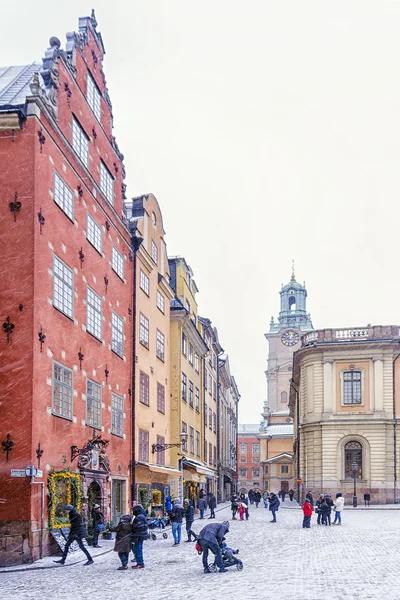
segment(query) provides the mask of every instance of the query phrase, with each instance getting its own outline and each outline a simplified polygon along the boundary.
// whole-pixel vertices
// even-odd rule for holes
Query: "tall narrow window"
[[[112,268],[116,273],[123,281],[124,278],[124,259],[121,253],[113,246],[112,251]]]
[[[70,188],[66,184],[56,171],[55,173],[54,186],[54,201],[63,211],[69,218],[69,219],[73,221],[74,211],[73,198],[73,194]]]
[[[182,400],[186,402],[187,400],[187,377],[185,373],[183,371],[182,374]]]
[[[205,401],[204,406],[204,423],[207,428],[208,417],[207,404]]]
[[[213,455],[214,453],[213,462],[213,466],[216,467],[217,465],[216,450],[216,446],[214,446],[213,449]]]
[[[156,300],[158,309],[163,313],[165,313],[165,300],[163,295],[157,290]]]
[[[361,371],[350,371],[343,373],[343,401],[345,405],[361,404]]]
[[[191,365],[192,364],[193,366],[193,348],[192,344],[189,344],[189,350],[188,359]]]
[[[75,117],[73,117],[72,124],[72,145],[74,150],[81,160],[84,165],[88,168],[89,144],[89,140],[86,134],[78,122]]]
[[[186,336],[184,332],[182,332],[182,352],[186,357],[187,353],[187,340]]]
[[[208,373],[207,368],[204,368],[204,389],[207,390],[208,377]]]
[[[156,336],[156,356],[162,361],[164,361],[165,349],[165,338],[164,334],[157,329]]]
[[[260,453],[260,447],[259,443],[253,443],[252,446],[252,454],[255,455],[259,455]]]
[[[140,287],[149,297],[149,292],[150,282],[149,278],[141,269],[140,272]]]
[[[212,429],[212,410],[213,409],[209,408],[209,429]]]
[[[194,454],[194,428],[190,426],[189,429],[190,450],[190,454]]]
[[[97,429],[101,429],[102,423],[102,386],[87,378],[86,387],[86,425],[93,427]]]
[[[357,464],[356,478],[362,478],[362,444],[357,441],[350,441],[345,444],[344,453],[345,451],[345,479],[353,479],[353,464]]]
[[[52,393],[52,414],[63,417],[72,421],[73,385],[73,374],[72,370],[65,367],[57,362],[53,361]]]
[[[200,412],[200,393],[199,388],[196,387],[195,390],[195,408],[197,412]]]
[[[147,318],[142,314],[140,314],[139,325],[139,340],[141,344],[147,348],[149,348],[149,322]]]
[[[140,371],[140,397],[139,395],[140,402],[148,406],[149,406],[149,377],[147,374],[142,371]]]
[[[182,431],[183,433],[187,433],[187,423],[183,421],[182,422]],[[187,451],[187,440],[183,440],[182,443],[182,449],[183,451]]]
[[[149,458],[149,432],[145,430],[139,429],[139,460],[146,462],[148,462]]]
[[[194,386],[192,381],[190,379],[189,382],[189,405],[192,409],[194,406]]]
[[[161,451],[157,451],[157,464],[161,465],[165,465],[165,452],[166,451],[162,450]],[[157,435],[156,439],[156,443],[162,446],[166,445],[165,444],[165,439],[163,436]]]
[[[87,239],[94,248],[101,254],[102,252],[102,235],[101,228],[92,217],[88,212],[87,215],[87,226],[86,235]]]
[[[165,414],[165,388],[162,384],[158,383],[157,384],[157,408],[158,412]]]
[[[207,453],[208,445],[208,444],[206,440],[204,442],[204,462],[207,462],[208,452]]]
[[[88,285],[87,288],[87,307],[86,330],[100,340],[102,339],[102,302],[101,297],[96,294]]]
[[[214,433],[216,433],[217,427],[217,417],[216,413],[213,413],[213,429]]]
[[[200,457],[200,433],[197,429],[196,431],[196,456],[199,457]]]
[[[123,359],[123,335],[124,337],[123,328],[123,319],[113,312],[112,315],[112,341],[111,346],[113,351]]]
[[[102,161],[100,161],[100,188],[103,194],[111,206],[114,204],[114,179],[112,175],[108,169]]]
[[[158,264],[158,250],[157,246],[154,241],[155,240],[152,240],[151,245],[151,253],[153,261],[157,264]]]
[[[209,461],[208,461],[211,466],[213,462],[213,449],[211,443],[209,445]]]
[[[54,254],[53,263],[53,306],[72,319],[73,317],[73,271],[66,265]]]
[[[282,392],[281,393],[281,403],[287,404],[288,402],[287,393],[288,392],[284,391]]]
[[[199,356],[196,352],[195,355],[194,366],[197,373],[199,373]]]
[[[111,433],[120,437],[123,437],[123,398],[113,393],[111,399]]]
[[[88,72],[87,77],[87,101],[96,118],[100,123],[101,117],[101,95],[99,90],[92,76]]]

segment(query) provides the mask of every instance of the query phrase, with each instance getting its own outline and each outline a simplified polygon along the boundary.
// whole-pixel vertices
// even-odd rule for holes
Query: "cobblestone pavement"
[[[400,511],[343,511],[343,526],[319,527],[313,515],[311,529],[302,529],[302,511],[279,509],[277,524],[270,524],[270,513],[262,507],[250,506],[250,518],[248,522],[232,521],[228,541],[234,547],[239,547],[244,569],[241,573],[231,567],[227,573],[203,574],[201,559],[195,551],[194,544],[184,543],[174,548],[170,532],[168,538],[145,542],[144,553],[146,568],[139,571],[116,571],[119,564],[117,553],[112,552],[98,556],[92,566],[83,567],[82,562],[74,565],[42,570],[0,573],[0,591],[3,598],[6,594],[17,600],[37,600],[42,597],[52,600],[78,600],[91,597],[119,600],[130,600],[134,598],[181,600],[201,595],[208,600],[241,596],[249,600],[256,599],[289,598],[297,600],[364,600],[369,599],[400,600],[398,565],[400,556]],[[230,517],[230,511],[226,508],[217,513],[217,522]],[[202,526],[214,521],[196,521],[193,528],[198,532]]]

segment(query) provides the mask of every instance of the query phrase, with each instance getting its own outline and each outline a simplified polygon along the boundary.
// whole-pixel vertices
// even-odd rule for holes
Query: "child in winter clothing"
[[[128,559],[131,548],[131,538],[132,532],[131,515],[122,515],[120,523],[115,527],[109,529],[116,532],[116,539],[114,549],[118,554],[121,564],[118,570],[127,570]]]
[[[303,519],[303,528],[310,528],[311,526],[311,517],[313,512],[313,508],[310,502],[306,499],[302,507],[304,516]]]
[[[237,511],[238,512],[240,516],[240,520],[244,520],[244,515],[246,511],[246,509],[243,503],[239,503]]]

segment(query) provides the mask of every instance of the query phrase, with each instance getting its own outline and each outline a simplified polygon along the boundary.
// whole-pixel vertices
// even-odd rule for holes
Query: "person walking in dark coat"
[[[224,572],[228,570],[223,565],[221,546],[226,534],[229,530],[229,522],[223,521],[225,522],[206,525],[200,532],[198,538],[198,542],[202,550],[203,555],[202,560],[204,569],[204,573],[209,573],[211,572],[208,567],[208,557],[209,549],[215,556],[216,563],[219,568],[219,572]]]
[[[236,495],[234,493],[231,498],[231,506],[232,516],[232,520],[236,520],[236,515],[238,507],[238,500]]]
[[[196,541],[197,536],[191,529],[192,525],[194,521],[194,507],[192,503],[189,499],[185,499],[184,502],[186,529],[188,538],[186,542]],[[193,535],[193,540],[191,539]]]
[[[320,505],[319,509],[321,512],[322,524],[325,525],[329,526],[331,525],[331,521],[330,517],[331,513],[331,506],[328,502],[326,496],[322,501]]]
[[[314,502],[312,492],[309,490],[306,495],[305,499],[308,500],[312,507],[313,505],[314,507]]]
[[[197,506],[200,512],[200,519],[204,519],[204,513],[207,507],[207,502],[205,496],[199,498]]]
[[[254,492],[254,501],[256,505],[256,508],[258,508],[259,503],[261,500],[261,493],[259,491],[255,491],[257,492]]]
[[[101,505],[95,504],[93,508],[92,514],[93,530],[93,548],[101,548],[98,544],[98,540],[100,532],[104,529],[104,516],[101,510]]]
[[[269,509],[272,513],[273,518],[271,522],[272,523],[278,522],[276,520],[276,512],[278,511],[280,504],[279,498],[276,494],[271,492],[270,494],[269,501]]]
[[[147,520],[143,513],[143,507],[140,505],[138,505],[133,508],[132,512],[135,518],[132,524],[132,535],[133,549],[137,564],[132,566],[132,569],[140,569],[144,568],[143,549],[143,543],[148,537],[148,529]]]
[[[289,493],[290,502],[291,501],[293,501],[294,493],[293,489],[290,489],[288,493]]]
[[[172,527],[172,531],[174,539],[174,546],[179,545],[181,540],[181,533],[183,517],[185,513],[185,509],[182,506],[179,499],[175,499],[174,504],[172,510],[170,514],[170,519]]]
[[[69,512],[70,530],[66,544],[63,551],[62,558],[53,562],[64,565],[70,547],[73,542],[76,541],[79,547],[84,553],[88,559],[84,566],[91,565],[94,561],[83,543],[83,539],[85,535],[82,519],[80,515],[72,505],[66,505],[63,509]]]
[[[282,490],[281,495],[282,500],[283,502],[285,501],[286,491]]]
[[[321,510],[321,504],[324,498],[322,494],[320,494],[318,499],[316,502],[317,523],[317,524],[321,524],[322,513]]]
[[[215,509],[217,505],[216,498],[214,494],[212,493],[210,493],[209,498],[209,503],[208,503],[210,510],[210,515],[209,519],[215,519]]]
[[[110,531],[116,531],[116,539],[114,547],[114,551],[118,552],[118,556],[121,562],[121,566],[117,570],[128,570],[128,563],[129,553],[131,549],[132,543],[132,530],[131,515],[123,515],[119,524],[115,527],[110,528]]]
[[[251,491],[250,489],[248,493],[248,497],[251,505],[252,504],[254,503],[254,492],[251,488]]]

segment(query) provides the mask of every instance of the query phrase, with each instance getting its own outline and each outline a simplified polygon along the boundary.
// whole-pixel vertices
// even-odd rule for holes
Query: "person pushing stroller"
[[[220,572],[226,572],[227,570],[224,566],[222,556],[221,544],[224,543],[225,535],[229,530],[229,522],[225,521],[221,523],[215,523],[207,525],[201,530],[198,536],[198,542],[202,551],[202,560],[204,569],[204,573],[209,573],[211,572],[208,566],[208,557],[209,549],[215,556],[215,560]]]

